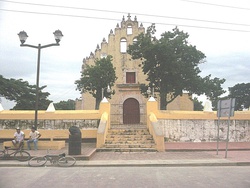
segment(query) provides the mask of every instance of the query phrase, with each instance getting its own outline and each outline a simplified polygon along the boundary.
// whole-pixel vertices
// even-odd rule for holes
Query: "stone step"
[[[104,148],[155,148],[155,144],[104,144]]]
[[[112,124],[112,121],[111,124],[111,129],[146,129],[147,127],[147,125],[143,124],[132,124],[134,125],[129,124],[125,125],[127,124]]]
[[[98,152],[157,152],[157,150],[153,148],[100,148],[95,150]]]
[[[154,140],[140,140],[142,141],[136,140],[105,140],[105,143],[108,144],[118,144],[116,143],[123,144],[153,144],[155,143]]]
[[[150,135],[112,135],[108,134],[107,137],[107,139],[132,139],[136,140],[145,139],[150,139],[153,137]]]
[[[113,129],[109,130],[106,138],[104,146],[101,148],[97,150],[99,151],[109,151],[130,152],[143,152],[152,151],[156,152],[156,146],[152,136],[147,129],[143,128],[144,129]]]
[[[146,129],[111,129],[108,131],[113,132],[148,132],[148,130]]]
[[[153,140],[147,140],[141,141],[137,141],[131,140],[133,141],[127,140],[123,140],[111,141],[107,140],[106,139],[105,144],[155,144]]]
[[[109,131],[109,134],[114,135],[147,135],[150,133],[147,131],[131,131],[133,132],[129,131]]]
[[[144,131],[148,131],[148,129],[147,128],[135,129],[129,129],[125,128],[127,129],[111,129],[108,131],[122,132],[126,131],[129,132],[133,132]]]

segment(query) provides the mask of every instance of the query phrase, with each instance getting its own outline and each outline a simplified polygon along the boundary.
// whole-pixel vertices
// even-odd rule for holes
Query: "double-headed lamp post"
[[[102,89],[102,100],[104,97],[104,90],[107,89],[107,93],[110,93],[111,91],[109,84],[107,87],[103,88]]]
[[[21,42],[20,46],[23,47],[29,47],[38,49],[37,67],[36,87],[36,95],[35,112],[35,120],[34,125],[36,129],[37,127],[38,114],[38,110],[39,92],[39,82],[40,64],[40,59],[41,49],[53,46],[57,46],[61,45],[59,43],[61,39],[63,36],[62,32],[59,30],[57,30],[53,33],[56,41],[56,43],[49,44],[47,45],[41,46],[41,44],[37,44],[39,45],[37,46],[26,44],[24,44],[26,40],[28,37],[27,33],[24,31],[19,32],[19,34],[18,35]]]
[[[154,84],[152,84],[152,90],[151,92],[151,87],[148,87],[147,94],[150,95],[151,93],[153,98],[154,96]]]

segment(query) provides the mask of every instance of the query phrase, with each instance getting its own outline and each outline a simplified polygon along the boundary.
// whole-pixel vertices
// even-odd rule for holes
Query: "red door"
[[[123,109],[123,124],[139,124],[140,122],[140,114],[139,103],[136,99],[132,98],[131,98],[124,100]]]

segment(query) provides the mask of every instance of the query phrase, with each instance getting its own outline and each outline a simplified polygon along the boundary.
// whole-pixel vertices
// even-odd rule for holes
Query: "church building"
[[[146,119],[145,114],[146,107],[145,104],[148,99],[143,96],[140,91],[140,84],[146,83],[146,74],[145,76],[140,65],[142,60],[133,60],[130,55],[126,52],[129,45],[136,41],[137,36],[141,33],[145,33],[145,29],[142,24],[138,24],[136,16],[132,21],[130,14],[126,18],[123,16],[121,23],[116,25],[114,30],[111,29],[107,41],[104,37],[100,46],[98,44],[94,54],[91,52],[90,56],[83,59],[83,64],[94,64],[95,60],[111,55],[113,60],[112,62],[114,67],[116,67],[116,75],[118,78],[111,90],[115,90],[115,94],[110,97],[112,98],[107,100],[111,103],[111,125],[130,124],[145,124]],[[177,98],[167,106],[167,110],[193,110],[193,102],[188,94],[183,94],[183,96]],[[95,110],[95,98],[88,93],[82,93],[82,100],[77,101],[76,110],[82,109],[87,110]],[[154,98],[159,102],[159,97],[156,92]]]

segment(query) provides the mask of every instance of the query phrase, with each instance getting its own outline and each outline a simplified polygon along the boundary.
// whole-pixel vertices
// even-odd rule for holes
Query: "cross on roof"
[[[127,18],[128,16],[128,20],[130,20],[131,17],[130,14],[129,12]]]

